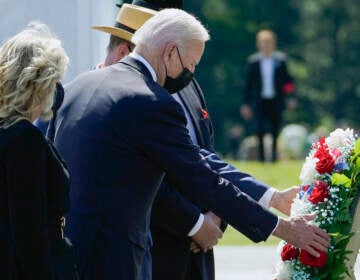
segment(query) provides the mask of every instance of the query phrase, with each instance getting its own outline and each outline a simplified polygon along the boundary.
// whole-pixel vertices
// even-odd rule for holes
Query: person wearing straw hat
[[[119,61],[120,59],[129,54],[134,46],[131,42],[131,38],[135,31],[140,27],[151,17],[157,12],[152,9],[149,9],[144,7],[133,5],[128,4],[124,4],[118,12],[114,26],[94,26],[91,28],[105,32],[110,34],[110,38],[109,43],[107,49],[107,55],[104,62],[97,65],[97,68],[99,68],[111,65]]]
[[[181,0],[133,0],[132,3],[134,5],[140,6],[155,10],[160,10],[166,8],[174,8],[183,9],[183,1]],[[124,4],[124,0],[118,0],[116,4],[120,9],[123,4]]]

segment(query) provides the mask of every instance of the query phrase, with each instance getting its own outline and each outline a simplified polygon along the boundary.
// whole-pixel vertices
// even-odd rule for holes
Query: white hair
[[[132,38],[132,42],[137,46],[145,46],[153,50],[165,47],[165,45],[171,42],[182,48],[189,40],[197,40],[205,42],[209,40],[210,38],[209,34],[205,27],[195,17],[180,9],[163,9],[147,21],[146,21],[144,25],[136,31]]]
[[[34,111],[40,108],[42,116],[46,118],[51,117],[51,108],[56,84],[63,76],[66,70],[68,63],[68,57],[61,44],[61,41],[54,37],[47,25],[37,22],[32,22],[22,31],[11,38],[0,47],[0,120],[11,120],[15,122],[23,118],[30,119]]]

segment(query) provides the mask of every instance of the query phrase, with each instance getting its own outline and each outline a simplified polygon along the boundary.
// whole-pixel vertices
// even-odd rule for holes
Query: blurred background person
[[[243,138],[244,134],[244,127],[240,124],[234,124],[234,125],[230,127],[228,135],[228,142],[229,150],[227,156],[232,159],[234,160],[238,160],[239,158],[239,145]]]
[[[244,103],[241,107],[240,112],[245,120],[255,119],[256,131],[258,139],[258,157],[261,162],[265,161],[264,142],[264,136],[266,132],[270,132],[272,136],[272,144],[270,161],[275,162],[277,159],[277,138],[279,133],[282,117],[282,112],[285,107],[285,98],[294,92],[295,87],[293,82],[293,78],[289,75],[286,64],[286,56],[282,53],[275,51],[276,47],[276,34],[269,30],[262,30],[257,33],[256,40],[256,44],[259,52],[250,56],[248,60],[244,94]],[[294,102],[290,102],[292,107]]]
[[[0,49],[0,149],[1,153],[0,214],[0,273],[2,279],[37,279],[41,280],[54,279],[53,264],[51,260],[53,256],[52,250],[57,240],[62,239],[62,219],[69,207],[69,195],[68,173],[55,150],[45,139],[41,133],[31,122],[41,115],[45,120],[51,117],[51,106],[56,85],[64,75],[68,62],[68,58],[59,40],[53,37],[46,25],[38,23],[31,23],[28,27],[7,41]]]

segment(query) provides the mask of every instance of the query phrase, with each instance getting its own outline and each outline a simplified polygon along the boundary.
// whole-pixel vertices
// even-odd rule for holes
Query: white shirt
[[[186,108],[179,97],[177,93],[176,94],[172,94],[172,95],[177,102],[181,105],[185,113],[185,114],[187,121],[187,127],[189,131],[190,135],[191,138],[194,144],[198,143],[193,124],[189,114]],[[157,78],[156,74],[154,70],[148,61],[137,53],[132,52],[128,55],[135,59],[143,63],[147,69],[148,69],[151,74],[154,81],[156,82]],[[259,201],[259,203],[263,205],[264,207],[269,208],[269,204],[272,197],[275,191],[272,187],[270,189],[266,191]],[[188,236],[192,236],[196,234],[200,229],[204,221],[204,216],[201,212],[197,221],[191,230],[189,231]],[[279,223],[279,219],[277,223],[277,224],[273,231],[276,229]]]
[[[274,60],[272,56],[266,57],[262,55],[260,59],[260,69],[261,73],[262,85],[261,97],[265,99],[271,99],[275,97],[274,76]]]

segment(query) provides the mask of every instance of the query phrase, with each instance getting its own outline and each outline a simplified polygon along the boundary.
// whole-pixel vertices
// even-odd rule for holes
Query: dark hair
[[[107,48],[108,52],[109,52],[122,43],[131,43],[129,42],[128,41],[113,35],[111,35],[110,38],[109,43]]]

